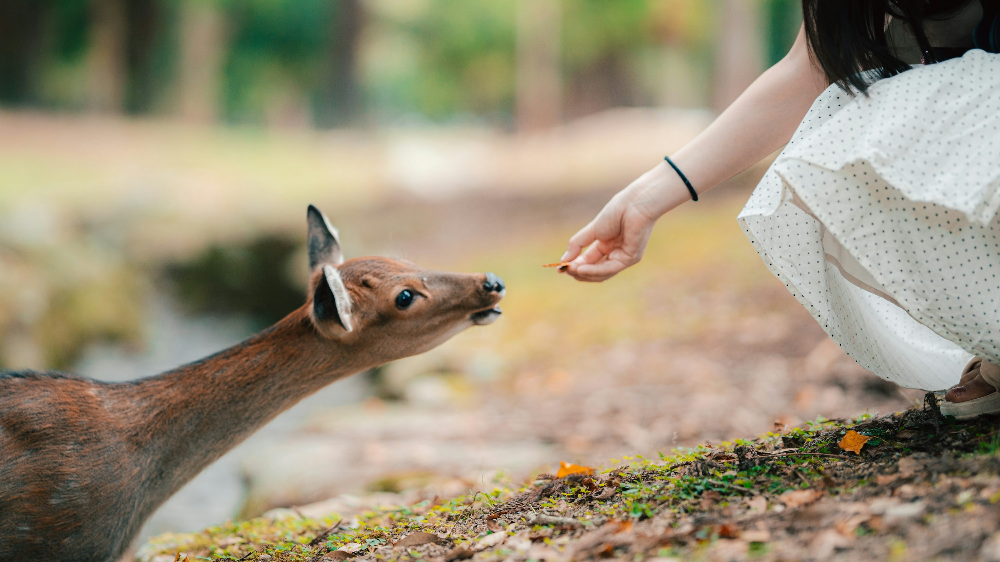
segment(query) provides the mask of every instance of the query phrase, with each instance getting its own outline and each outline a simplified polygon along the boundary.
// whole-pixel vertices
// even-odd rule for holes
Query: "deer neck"
[[[141,444],[140,462],[149,480],[148,499],[152,510],[207,466],[279,414],[305,397],[337,379],[373,366],[360,355],[321,337],[314,328],[308,316],[308,307],[303,307],[268,329],[242,343],[202,360],[133,384],[128,394],[129,405],[137,412],[132,442]]]

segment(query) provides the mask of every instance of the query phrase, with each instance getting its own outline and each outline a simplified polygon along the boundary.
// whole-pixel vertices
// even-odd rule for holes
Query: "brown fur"
[[[62,373],[0,372],[0,560],[113,562],[126,551],[150,513],[205,467],[297,401],[341,377],[429,349],[472,324],[471,314],[493,308],[502,296],[502,285],[491,288],[483,274],[455,274],[431,271],[382,257],[348,260],[338,268],[352,299],[353,330],[347,333],[334,321],[316,319],[312,300],[270,328],[240,344],[202,360],[156,376],[125,383],[104,383]],[[394,298],[404,288],[423,294],[406,310],[396,309]],[[310,296],[324,279],[319,264],[311,276]]]

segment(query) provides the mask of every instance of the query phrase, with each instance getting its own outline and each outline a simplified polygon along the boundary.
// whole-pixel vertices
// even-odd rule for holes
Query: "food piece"
[[[556,263],[546,264],[541,267],[551,268],[554,267],[561,271],[567,271],[570,262],[558,262]]]

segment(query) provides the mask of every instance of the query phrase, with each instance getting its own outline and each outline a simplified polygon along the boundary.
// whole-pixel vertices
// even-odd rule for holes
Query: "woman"
[[[614,196],[597,217],[570,239],[563,261],[571,260],[567,273],[580,281],[602,282],[640,260],[656,219],[760,160],[787,143],[738,218],[760,256],[841,347],[860,364],[883,378],[905,386],[935,390],[952,386],[941,405],[943,412],[964,419],[1000,411],[1000,225],[995,218],[1000,202],[1000,59],[999,0],[803,0],[804,25],[787,57],[764,73],[698,137]]]

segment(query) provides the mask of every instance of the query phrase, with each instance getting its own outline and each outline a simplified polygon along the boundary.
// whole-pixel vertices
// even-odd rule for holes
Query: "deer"
[[[267,329],[234,346],[200,360],[157,375],[121,383],[108,383],[60,372],[0,371],[0,561],[116,562],[126,553],[151,513],[204,468],[301,399],[338,379],[432,349],[468,327],[490,324],[502,314],[498,304],[505,294],[504,282],[492,273],[463,274],[424,269],[405,261],[381,257],[344,259],[338,233],[323,213],[310,204],[307,213],[307,247],[310,272],[306,303]]]

